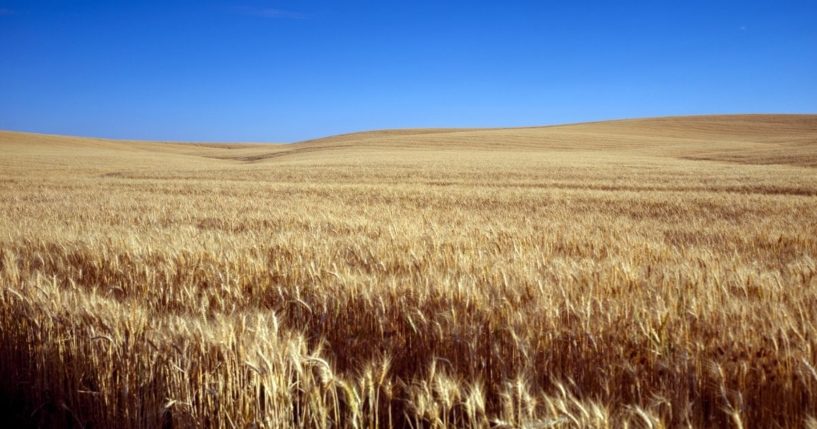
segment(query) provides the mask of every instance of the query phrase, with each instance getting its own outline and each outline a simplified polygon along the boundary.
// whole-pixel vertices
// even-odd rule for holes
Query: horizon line
[[[650,116],[624,117],[596,120],[534,125],[510,126],[464,127],[412,127],[378,128],[359,130],[323,135],[318,137],[298,140],[277,142],[273,141],[246,141],[224,140],[180,140],[116,138],[86,135],[65,134],[13,129],[0,129],[0,133],[10,133],[29,134],[56,137],[64,137],[121,142],[132,142],[178,144],[265,145],[279,145],[303,143],[335,137],[348,136],[359,134],[393,131],[429,130],[454,132],[461,131],[478,131],[549,128],[644,120],[657,120],[679,118],[725,117],[752,116],[817,116],[817,112],[789,113],[773,113],[769,112],[763,113],[753,112],[755,113],[710,113]]]

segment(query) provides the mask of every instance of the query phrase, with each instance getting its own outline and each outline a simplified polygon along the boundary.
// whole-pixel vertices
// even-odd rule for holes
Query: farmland
[[[45,427],[416,427],[816,427],[817,415],[817,115],[752,115],[662,118],[533,128],[397,130],[350,134],[286,145],[152,143],[0,132],[0,390],[11,402],[24,404],[25,419]]]

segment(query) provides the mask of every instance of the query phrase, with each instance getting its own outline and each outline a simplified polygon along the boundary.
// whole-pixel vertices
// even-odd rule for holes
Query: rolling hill
[[[783,164],[817,167],[817,115],[715,115],[624,120],[539,127],[480,129],[412,129],[371,131],[339,135],[282,145],[162,143],[59,136],[0,131],[0,143],[6,153],[31,153],[45,150],[53,155],[62,150],[115,158],[120,151],[140,153],[147,158],[158,155],[171,159],[195,157],[254,163],[279,161],[358,151],[422,150],[426,151],[453,150],[531,152],[597,151],[645,156],[705,160],[757,164]]]

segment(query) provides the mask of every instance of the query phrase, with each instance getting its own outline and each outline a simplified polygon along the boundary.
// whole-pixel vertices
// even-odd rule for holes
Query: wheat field
[[[533,128],[400,130],[350,134],[288,145],[220,145],[136,142],[0,132],[0,393],[8,416],[35,427],[154,428],[347,428],[524,428],[817,427],[817,115],[752,115],[661,118]]]

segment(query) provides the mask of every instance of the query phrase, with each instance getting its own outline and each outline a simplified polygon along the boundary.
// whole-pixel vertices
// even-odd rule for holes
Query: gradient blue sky
[[[355,130],[406,127],[520,126],[659,115],[754,112],[817,113],[817,1],[474,1],[258,1],[236,2],[171,1],[0,1],[0,129],[119,138],[219,141],[290,141]]]

